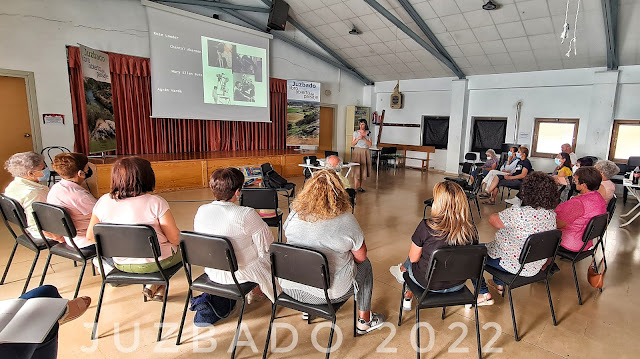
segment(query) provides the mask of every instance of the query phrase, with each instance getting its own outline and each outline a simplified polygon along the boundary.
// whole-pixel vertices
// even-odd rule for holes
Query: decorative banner
[[[102,52],[79,44],[81,55],[84,84],[86,107],[86,114],[88,123],[89,139],[89,153],[96,153],[112,151],[116,150],[116,135],[112,101],[112,92],[108,54]]]
[[[315,146],[319,146],[320,118],[319,120],[320,104],[320,83],[294,80],[287,80],[287,100],[288,104],[287,113],[287,146],[293,146],[308,145]]]

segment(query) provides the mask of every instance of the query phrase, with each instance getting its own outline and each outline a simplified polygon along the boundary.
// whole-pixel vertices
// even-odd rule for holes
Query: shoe
[[[486,294],[479,294],[478,299],[477,306],[487,306],[492,305],[494,304],[494,300],[492,298],[488,299],[486,298],[491,295],[488,293],[484,293]]]
[[[91,298],[86,296],[67,301],[67,309],[64,315],[58,321],[60,325],[64,324],[79,317],[86,312],[89,307],[91,303]]]
[[[164,301],[164,295],[165,287],[164,285],[160,285],[156,290],[154,295],[152,299],[153,301],[162,302]]]
[[[362,188],[363,187],[358,187],[357,190],[359,192],[365,192],[367,191]]]
[[[412,298],[404,298],[403,301],[402,305],[402,309],[405,311],[411,311],[412,309]]]
[[[145,287],[142,292],[146,301],[148,301],[153,300],[154,294],[154,292],[152,288],[150,287]]]
[[[362,335],[377,329],[381,328],[385,322],[385,317],[383,314],[371,312],[371,320],[368,322],[359,317],[356,325],[357,329],[357,334]]]
[[[400,271],[401,264],[396,265],[398,266],[391,266],[389,269],[390,272],[395,278],[398,282],[398,283],[403,284],[404,282],[403,274],[401,270]]]

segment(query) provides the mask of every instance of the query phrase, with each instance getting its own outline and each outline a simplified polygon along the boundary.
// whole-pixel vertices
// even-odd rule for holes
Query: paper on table
[[[60,298],[34,298],[30,299],[13,299],[0,302],[0,343],[42,343],[51,329],[65,311],[68,300]]]

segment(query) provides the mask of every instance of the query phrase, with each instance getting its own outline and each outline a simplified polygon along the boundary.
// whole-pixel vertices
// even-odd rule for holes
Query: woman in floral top
[[[498,213],[493,213],[489,219],[489,223],[498,229],[494,241],[487,243],[488,255],[486,265],[514,274],[520,270],[520,264],[518,260],[522,249],[527,239],[531,234],[556,229],[556,215],[554,211],[559,202],[559,195],[557,187],[552,177],[542,172],[534,171],[523,179],[520,194],[522,201],[522,207],[510,207]],[[536,275],[548,259],[542,259],[525,265],[520,275],[528,277]],[[492,305],[493,301],[487,287],[486,283],[483,278],[479,292],[478,305]],[[494,277],[495,286],[501,293],[504,284],[498,278]]]

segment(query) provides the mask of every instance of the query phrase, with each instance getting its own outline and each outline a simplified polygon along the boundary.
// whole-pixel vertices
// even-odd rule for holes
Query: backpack
[[[206,293],[204,293],[191,299],[191,306],[189,309],[196,312],[194,319],[194,324],[198,327],[205,327],[213,324],[222,319],[227,318],[235,306],[236,302],[237,301],[226,298]]]
[[[263,174],[263,180],[265,180],[267,187],[274,188],[283,188],[288,183],[286,179],[281,176],[280,174],[273,170],[265,174]]]

